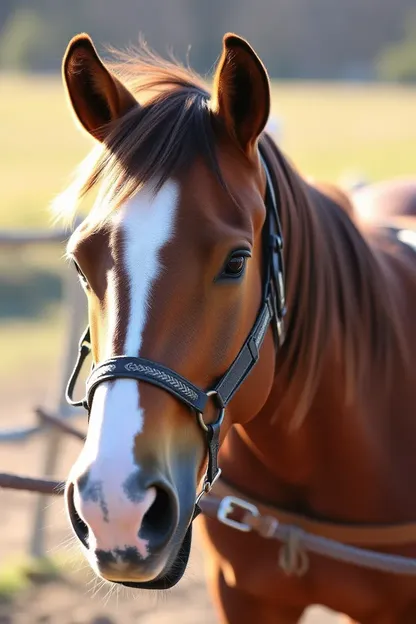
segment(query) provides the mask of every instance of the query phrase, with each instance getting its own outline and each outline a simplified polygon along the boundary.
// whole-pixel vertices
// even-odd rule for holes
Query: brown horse
[[[106,580],[138,587],[170,588],[182,576],[189,552],[191,522],[197,514],[196,493],[205,473],[204,491],[218,475],[216,455],[220,445],[221,487],[227,482],[251,498],[309,518],[343,526],[384,525],[416,521],[414,478],[416,471],[416,255],[385,228],[361,234],[345,210],[319,190],[306,183],[263,130],[269,116],[270,94],[267,71],[248,43],[233,34],[225,36],[211,96],[197,75],[146,54],[110,70],[99,58],[88,35],[72,39],[64,58],[63,75],[72,106],[81,125],[98,141],[95,161],[76,179],[67,200],[98,188],[96,203],[69,241],[68,253],[76,265],[88,300],[90,333],[82,343],[76,375],[90,343],[95,367],[88,383],[86,404],[90,418],[86,443],[69,476],[65,495],[69,518],[91,566]],[[278,564],[278,543],[227,526],[215,519],[204,519],[210,584],[222,622],[268,624],[297,622],[308,605],[319,602],[362,623],[403,624],[416,622],[416,581],[312,555],[303,576],[285,574]],[[415,543],[378,549],[416,556]]]
[[[362,187],[352,191],[351,195],[354,205],[354,212],[359,223],[364,224],[370,223],[394,225],[398,227],[412,227],[413,219],[416,215],[416,178],[396,178],[398,179],[384,181]]]
[[[330,198],[336,204],[344,209],[350,217],[363,227],[367,225],[391,226],[399,228],[414,227],[413,219],[416,215],[416,178],[397,178],[369,184],[364,184],[352,189],[344,189],[337,185],[331,183],[309,179],[310,183]]]

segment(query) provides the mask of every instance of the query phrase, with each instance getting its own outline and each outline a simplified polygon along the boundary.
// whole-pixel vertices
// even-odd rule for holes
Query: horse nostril
[[[74,484],[70,483],[67,488],[65,495],[67,507],[68,514],[74,531],[77,536],[80,540],[83,545],[87,548],[89,547],[88,543],[89,531],[88,527],[79,515],[76,509],[74,498]]]
[[[136,537],[146,540],[150,549],[154,553],[164,548],[171,538],[178,524],[178,502],[174,493],[167,484],[159,482],[145,489],[145,493],[149,494],[153,491],[151,498],[152,502],[142,517],[136,514],[134,507],[130,506],[128,511],[130,519],[134,523],[136,517]],[[87,525],[77,508],[76,484],[70,482],[67,487],[65,494],[67,511],[74,532],[85,548],[89,550],[91,537],[89,520]],[[117,531],[121,528],[115,523],[110,523],[105,526],[113,535],[115,539],[119,537]],[[102,533],[99,529],[94,529],[95,538]],[[133,538],[133,532],[129,538]],[[123,521],[122,526],[126,526]]]
[[[144,516],[141,527],[139,532],[141,537],[149,540],[153,550],[165,546],[172,536],[176,528],[178,520],[178,506],[176,498],[172,492],[167,490],[166,487],[156,483],[153,487],[156,489],[156,498],[151,506]]]

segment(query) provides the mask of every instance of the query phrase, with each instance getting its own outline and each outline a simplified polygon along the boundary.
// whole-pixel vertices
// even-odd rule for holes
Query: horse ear
[[[70,42],[64,56],[62,70],[64,82],[74,111],[81,124],[92,136],[101,141],[105,138],[107,124],[120,118],[132,108],[138,106],[138,102],[130,92],[105,66],[98,55],[90,36],[84,33],[74,37]]]
[[[257,140],[265,126],[269,117],[270,107],[270,87],[267,72],[262,62],[247,41],[236,35],[229,33],[224,36],[222,54],[215,73],[213,96],[213,110],[224,121],[228,132],[239,144],[244,151],[249,153],[252,148],[256,146]]]

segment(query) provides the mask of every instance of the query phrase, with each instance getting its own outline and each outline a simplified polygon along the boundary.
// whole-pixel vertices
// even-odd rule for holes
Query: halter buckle
[[[218,508],[217,517],[220,522],[228,526],[243,532],[250,532],[253,528],[247,523],[238,521],[228,518],[230,514],[237,509],[239,509],[249,513],[253,516],[256,517],[260,516],[260,512],[256,506],[237,497],[229,495],[224,497],[221,501]]]

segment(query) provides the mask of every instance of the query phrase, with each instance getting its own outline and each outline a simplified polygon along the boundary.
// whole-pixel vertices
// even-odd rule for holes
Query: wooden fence
[[[45,478],[54,477],[64,434],[83,438],[82,434],[66,422],[73,417],[81,414],[82,410],[72,408],[65,402],[65,386],[76,359],[79,339],[85,320],[85,306],[75,273],[66,270],[64,278],[64,293],[63,302],[66,314],[62,364],[58,386],[54,388],[53,409],[49,411],[37,406],[33,408],[34,422],[32,426],[5,430],[0,428],[0,444],[18,444],[35,436],[42,435],[45,439],[45,448],[42,471]],[[7,231],[0,231],[0,247],[5,248],[23,248],[29,246],[62,245],[68,237],[69,232],[60,230],[38,231]],[[35,557],[44,556],[46,551],[44,526],[47,526],[46,519],[48,505],[46,489],[44,494],[37,495],[36,509],[32,521],[30,541],[30,554]],[[0,486],[9,487],[14,475],[2,474],[0,478]]]

